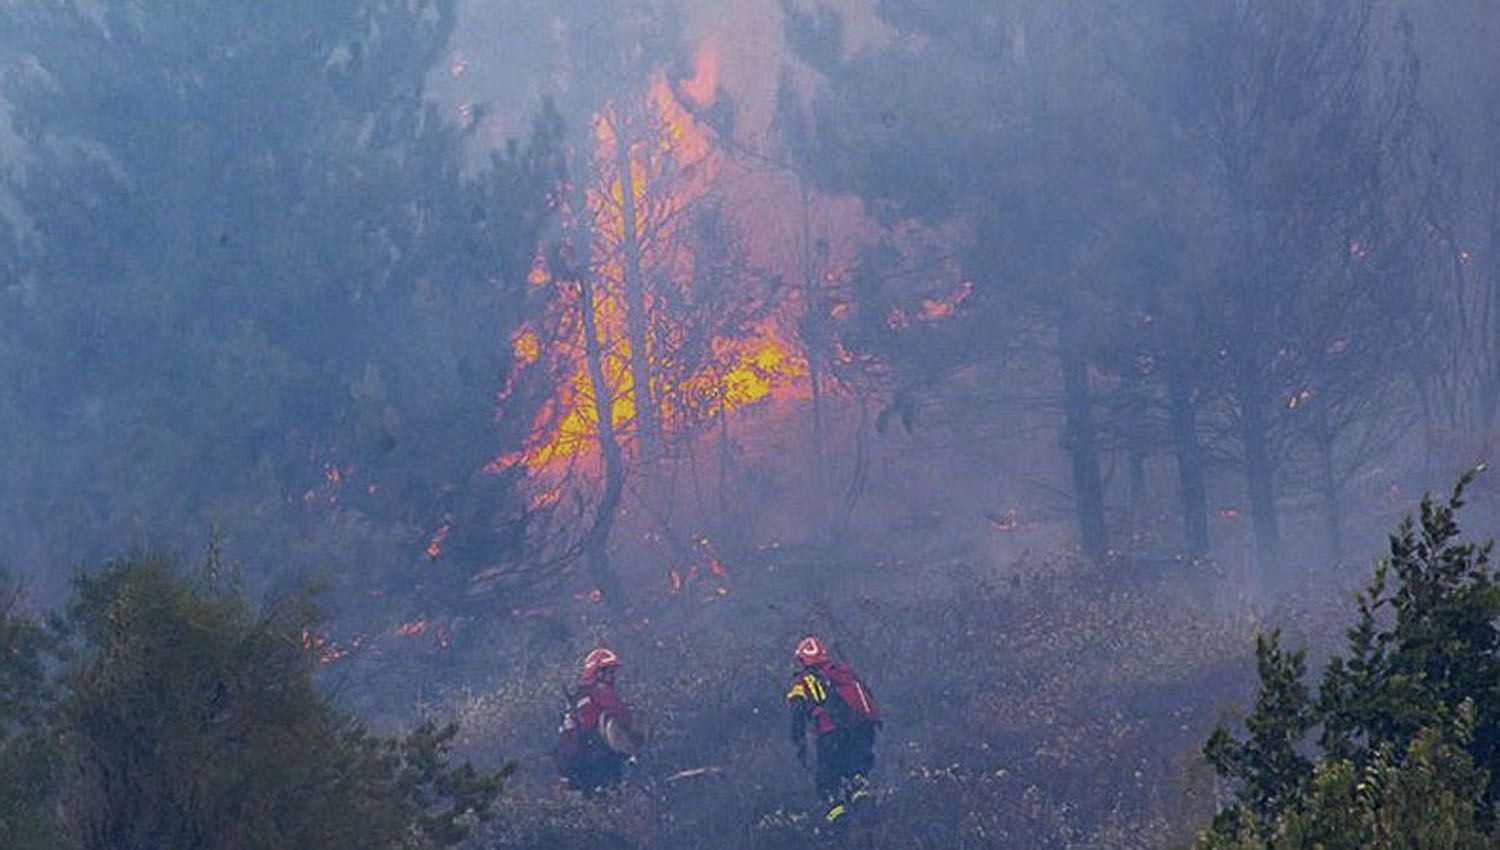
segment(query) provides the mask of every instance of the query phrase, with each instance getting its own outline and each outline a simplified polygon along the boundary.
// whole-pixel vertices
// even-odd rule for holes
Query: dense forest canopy
[[[608,0],[358,0],[337,4],[122,0],[13,0],[0,6],[0,615],[1,776],[27,793],[0,797],[0,824],[47,846],[279,846],[276,840],[334,846],[689,846],[706,829],[742,846],[796,846],[808,835],[781,724],[780,679],[799,633],[827,632],[874,683],[891,717],[878,749],[886,846],[1145,847],[1201,841],[1208,846],[1361,846],[1428,829],[1436,846],[1481,846],[1494,813],[1496,706],[1481,686],[1495,653],[1488,551],[1456,536],[1457,494],[1387,540],[1402,515],[1485,460],[1500,429],[1499,8],[1483,0]],[[654,735],[624,792],[603,802],[552,795],[547,760],[562,681],[589,648],[614,645]],[[320,763],[202,777],[195,816],[174,822],[176,757],[222,745],[219,716],[250,741],[298,730]],[[297,783],[346,782],[373,815],[325,826],[291,806],[278,838],[248,838]],[[182,746],[148,766],[109,745],[139,732],[132,694],[182,722],[150,731]],[[256,678],[297,683],[285,701],[193,713]],[[1469,532],[1493,532],[1493,483],[1465,478]],[[239,782],[264,811],[225,814]],[[1379,580],[1354,602],[1370,561],[1388,549]],[[1411,778],[1423,770],[1464,777],[1473,790]],[[1360,772],[1388,777],[1371,797]],[[1241,738],[1231,705],[1250,705]]]

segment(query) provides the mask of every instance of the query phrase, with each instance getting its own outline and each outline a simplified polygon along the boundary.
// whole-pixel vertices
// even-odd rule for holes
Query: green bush
[[[55,803],[59,774],[56,768],[58,753],[54,737],[48,735],[45,713],[51,694],[45,668],[54,645],[52,636],[42,625],[23,615],[20,609],[21,591],[0,573],[0,836],[5,836],[11,846],[41,849],[65,846],[62,825],[56,814]]]
[[[1315,696],[1304,682],[1305,652],[1282,650],[1277,632],[1258,638],[1260,690],[1241,739],[1220,727],[1209,740],[1204,752],[1220,775],[1236,782],[1236,798],[1198,838],[1200,850],[1267,848],[1473,848],[1494,846],[1500,836],[1492,824],[1497,796],[1496,776],[1490,771],[1500,750],[1500,629],[1500,585],[1490,561],[1491,544],[1462,541],[1456,516],[1477,470],[1461,479],[1448,500],[1423,499],[1418,520],[1406,519],[1390,540],[1389,556],[1377,564],[1372,580],[1358,597],[1357,621],[1346,633],[1346,652],[1330,659]],[[1315,748],[1307,738],[1316,728],[1321,731]]]
[[[489,815],[507,769],[491,774],[449,764],[457,726],[424,723],[402,738],[376,736],[354,717],[331,706],[315,685],[317,615],[305,598],[291,598],[259,611],[211,565],[201,575],[184,577],[162,556],[124,559],[78,579],[75,599],[54,630],[44,630],[0,605],[0,779],[0,829],[15,847],[73,846],[83,850],[292,848],[416,850],[456,845]],[[62,663],[44,664],[48,641],[58,650]]]

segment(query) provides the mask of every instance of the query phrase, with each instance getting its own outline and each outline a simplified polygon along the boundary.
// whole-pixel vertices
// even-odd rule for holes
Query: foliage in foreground
[[[1424,498],[1417,521],[1407,518],[1390,540],[1389,556],[1377,564],[1372,581],[1358,597],[1358,619],[1346,633],[1346,650],[1330,660],[1315,694],[1304,681],[1306,654],[1283,649],[1276,631],[1257,639],[1257,659],[1261,686],[1242,739],[1218,728],[1204,750],[1217,773],[1238,783],[1236,798],[1198,838],[1199,850],[1257,850],[1275,848],[1473,848],[1494,846],[1500,838],[1493,819],[1500,787],[1489,769],[1500,753],[1500,629],[1500,580],[1490,562],[1491,544],[1462,541],[1456,515],[1477,470],[1463,478],[1446,501]],[[1308,738],[1318,729],[1317,752],[1309,756]]]
[[[451,767],[448,758],[457,727],[425,723],[401,739],[374,735],[355,718],[332,707],[315,687],[315,613],[304,599],[292,600],[258,611],[211,569],[196,577],[182,577],[164,557],[143,557],[116,562],[78,580],[75,601],[51,634],[12,615],[0,622],[6,645],[21,649],[0,658],[2,774],[40,770],[30,799],[6,791],[0,815],[7,829],[60,846],[92,848],[433,848],[458,844],[489,812],[506,772],[480,773],[467,764]],[[28,745],[56,747],[56,760],[26,759]],[[25,702],[14,697],[27,692],[49,696]],[[49,648],[58,663],[44,663]]]
[[[56,746],[44,732],[44,712],[50,695],[45,667],[49,636],[43,627],[22,614],[20,589],[0,573],[0,834],[15,846],[34,848],[63,847],[61,826],[50,806],[56,792]]]

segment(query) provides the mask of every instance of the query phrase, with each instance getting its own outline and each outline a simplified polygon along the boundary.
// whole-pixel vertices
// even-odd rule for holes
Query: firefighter
[[[825,642],[817,635],[807,635],[796,645],[795,658],[798,668],[786,697],[791,717],[791,734],[799,762],[806,766],[808,737],[816,739],[815,779],[817,792],[827,807],[824,817],[826,825],[833,827],[841,824],[851,810],[871,797],[868,775],[874,764],[873,744],[882,720],[870,691],[847,664],[832,660]]]
[[[594,797],[617,786],[623,778],[627,763],[638,753],[643,741],[629,707],[616,691],[615,680],[620,664],[618,656],[611,649],[599,647],[587,654],[575,689],[568,694],[554,757],[559,773],[569,789]]]

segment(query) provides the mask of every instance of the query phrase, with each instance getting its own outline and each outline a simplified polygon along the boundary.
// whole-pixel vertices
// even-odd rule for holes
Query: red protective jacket
[[[611,749],[604,737],[602,719],[607,715],[632,735],[636,733],[632,711],[609,683],[597,680],[581,684],[564,716],[557,745],[553,753],[558,769],[565,775],[589,771],[609,762],[623,762],[625,757]]]
[[[786,695],[786,701],[792,716],[792,738],[799,741],[809,726],[819,736],[850,726],[865,724],[879,727],[881,723],[880,713],[869,690],[848,665],[830,662],[812,666],[806,666],[796,674]]]
[[[597,732],[600,728],[600,718],[607,714],[627,729],[634,730],[632,712],[612,686],[601,681],[596,681],[591,684],[583,686],[577,695],[573,707],[573,713],[580,729]]]

